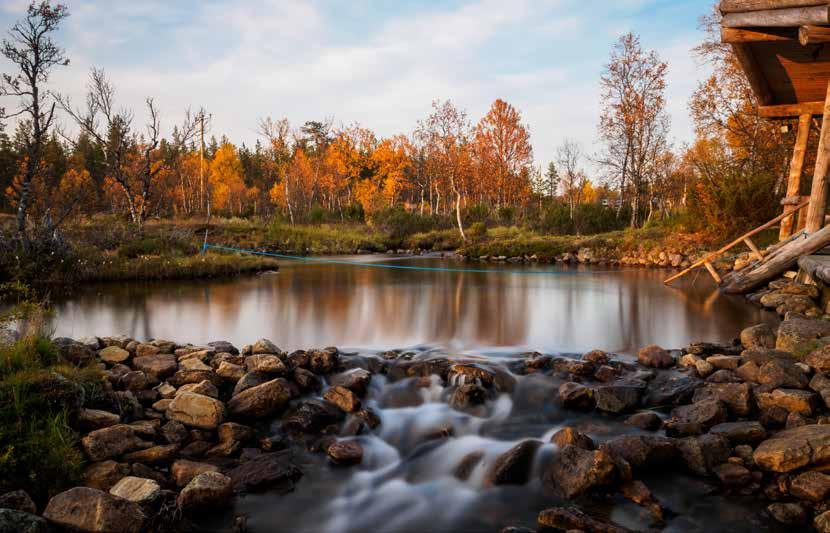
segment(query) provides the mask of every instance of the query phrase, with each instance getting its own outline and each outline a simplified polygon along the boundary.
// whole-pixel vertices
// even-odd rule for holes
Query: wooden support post
[[[797,134],[789,171],[786,194],[787,198],[799,197],[800,193],[801,178],[806,152],[812,114],[802,114],[799,118]],[[781,222],[779,236],[779,240],[784,240],[788,238],[792,235],[794,222],[794,216],[786,216]],[[788,206],[784,206],[784,211],[788,212]]]
[[[818,44],[830,42],[830,28],[823,26],[806,25],[799,28],[799,41],[802,46],[805,46],[813,44]]]
[[[800,33],[796,30],[792,28],[754,28],[750,29],[740,28],[729,28],[721,27],[721,42],[730,44],[739,43],[794,41],[800,39]],[[808,38],[812,35],[806,30]]]
[[[714,280],[717,285],[721,284],[722,280],[716,269],[714,267],[709,261],[704,261],[704,265]]]
[[[744,238],[744,242],[751,251],[753,256],[758,260],[761,261],[763,260],[763,255],[761,252],[750,238]]]
[[[809,233],[814,233],[823,227],[826,212],[828,192],[827,176],[830,165],[830,84],[828,84],[828,97],[826,97],[820,136],[812,184],[805,229]]]

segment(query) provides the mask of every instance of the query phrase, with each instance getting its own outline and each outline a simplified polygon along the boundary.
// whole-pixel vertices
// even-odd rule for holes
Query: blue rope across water
[[[569,271],[539,270],[535,271],[525,270],[457,268],[431,267],[404,265],[394,265],[383,263],[369,263],[321,258],[317,257],[298,256],[244,249],[226,246],[222,246],[205,243],[202,248],[203,253],[209,249],[263,256],[291,260],[308,262],[354,266],[359,267],[440,272],[469,273],[491,273],[525,275],[592,275],[608,273],[619,273],[633,271],[635,269],[620,269],[600,271],[595,270],[579,271]]]

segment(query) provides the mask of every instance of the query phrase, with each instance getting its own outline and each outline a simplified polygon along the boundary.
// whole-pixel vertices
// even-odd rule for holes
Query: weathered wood
[[[830,256],[820,255],[806,255],[798,259],[798,264],[801,270],[805,272],[811,279],[820,281],[826,284],[830,284]]]
[[[801,45],[806,46],[814,44],[820,44],[830,42],[830,28],[823,26],[806,25],[799,28],[798,38]]]
[[[704,265],[707,270],[717,285],[721,284],[722,280],[716,269],[714,267],[709,261],[704,261]]]
[[[830,167],[830,119],[830,83],[828,83],[828,95],[825,101],[825,111],[821,129],[811,190],[809,207],[807,212],[805,229],[809,234],[818,231],[824,224],[827,206],[828,186],[827,180],[828,176],[828,167]]]
[[[772,94],[767,81],[749,45],[739,43],[732,45],[735,55],[746,75],[749,83],[761,106],[765,106],[770,105],[773,101]]]
[[[821,116],[824,111],[824,101],[816,101],[814,102],[807,102],[795,104],[772,105],[760,106],[758,108],[759,115],[763,118],[776,119],[789,119],[801,116],[805,114],[812,116]]]
[[[716,251],[706,255],[703,259],[699,260],[680,272],[664,280],[665,285],[687,274],[696,268],[703,266],[705,262],[713,260],[741,242],[773,226],[785,217],[796,213],[808,205],[808,201],[805,201],[793,209],[782,214],[725,245]]]
[[[752,254],[757,260],[762,261],[764,257],[762,253],[750,238],[744,238],[744,244],[750,249]]]
[[[798,198],[800,191],[801,183],[801,179],[806,152],[812,115],[810,114],[804,114],[799,117],[797,133],[791,162],[789,171],[786,194],[788,198]],[[779,240],[783,240],[791,236],[793,228],[794,216],[785,216],[781,222],[779,234]],[[787,211],[786,205],[784,210]]]
[[[811,254],[830,244],[830,225],[802,238],[795,240],[778,250],[774,257],[768,259],[762,264],[755,268],[737,273],[723,286],[724,292],[735,294],[746,293],[779,276],[794,266],[800,257]]]
[[[817,6],[828,4],[825,0],[722,0],[720,4],[720,10],[722,14],[774,9]]]
[[[721,27],[721,42],[730,44],[739,43],[767,42],[784,41],[793,41],[798,39],[799,35],[798,31],[791,28],[754,28],[750,29],[734,28],[725,28]]]
[[[756,27],[799,27],[805,25],[825,25],[830,23],[830,9],[826,3],[824,5],[805,7],[794,7],[782,9],[772,9],[756,11],[729,13],[724,15],[722,19],[722,26],[727,28]]]

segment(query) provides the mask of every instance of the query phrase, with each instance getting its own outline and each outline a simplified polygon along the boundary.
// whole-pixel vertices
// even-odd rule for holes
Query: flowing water
[[[489,487],[484,475],[497,456],[525,438],[547,441],[560,426],[573,425],[599,442],[634,429],[601,414],[581,415],[556,406],[557,380],[543,374],[517,375],[514,371],[526,350],[552,354],[577,354],[596,348],[630,357],[641,346],[652,343],[676,349],[692,341],[730,341],[744,327],[761,322],[775,323],[776,317],[747,304],[742,298],[719,295],[708,279],[688,280],[671,289],[661,284],[665,271],[541,266],[500,267],[524,271],[551,270],[555,275],[390,270],[339,265],[286,262],[279,272],[233,280],[90,286],[56,301],[55,334],[69,336],[124,334],[142,339],[158,338],[197,343],[223,339],[242,345],[266,336],[284,350],[338,345],[351,366],[370,366],[388,350],[397,350],[402,358],[417,360],[440,357],[464,361],[476,361],[502,373],[510,384],[475,413],[461,412],[446,404],[453,387],[437,378],[392,380],[388,375],[374,374],[365,404],[377,413],[383,423],[370,433],[354,437],[364,447],[364,460],[358,467],[332,468],[322,455],[297,448],[292,452],[305,474],[292,492],[248,495],[238,500],[233,512],[247,514],[249,530],[256,532],[421,532],[496,531],[505,526],[534,526],[538,511],[563,502],[543,487],[540,477],[556,447],[547,443],[536,453],[530,482],[519,486]],[[644,480],[668,512],[664,531],[759,531],[768,527],[750,500],[712,495],[709,486],[697,479],[655,475]],[[619,497],[589,504],[591,512],[637,530],[652,526],[647,511]],[[464,267],[448,259],[392,259],[385,257],[356,257],[359,262],[391,261],[403,265]],[[484,457],[463,482],[452,475],[461,460],[473,451]],[[204,519],[206,530],[224,531],[230,526],[230,513]]]

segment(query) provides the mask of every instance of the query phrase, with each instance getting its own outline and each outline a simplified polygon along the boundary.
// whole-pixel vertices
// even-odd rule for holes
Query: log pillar
[[[826,212],[828,193],[828,169],[830,165],[830,84],[828,84],[828,95],[825,100],[824,111],[813,179],[812,183],[810,201],[807,214],[805,230],[809,233],[814,233],[823,227]]]
[[[801,204],[800,193],[801,179],[807,146],[812,115],[808,113],[800,115],[799,119],[796,139],[789,171],[784,209],[784,213],[791,209],[793,205]],[[795,215],[791,215],[782,219],[780,227],[779,240],[784,240],[788,238],[792,235]]]

